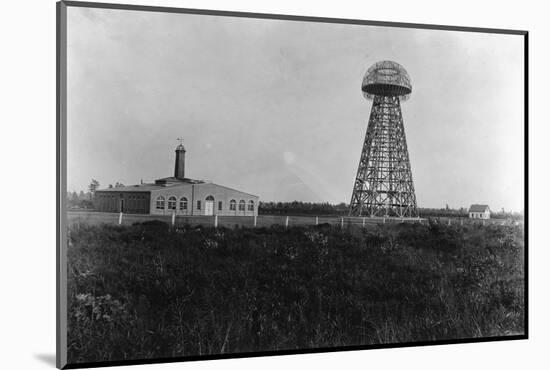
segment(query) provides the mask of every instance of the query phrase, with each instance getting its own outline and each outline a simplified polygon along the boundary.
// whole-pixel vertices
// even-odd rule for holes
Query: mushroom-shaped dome
[[[362,83],[362,90],[365,98],[372,99],[375,95],[384,96],[398,96],[402,100],[406,100],[412,91],[412,87],[410,82],[410,78],[406,70],[398,63],[391,61],[380,61],[370,67],[364,77]]]

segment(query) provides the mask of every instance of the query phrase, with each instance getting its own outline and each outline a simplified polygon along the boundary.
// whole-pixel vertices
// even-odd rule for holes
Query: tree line
[[[67,200],[68,208],[77,209],[79,208],[84,209],[94,209],[93,198],[96,190],[100,187],[100,183],[96,179],[92,179],[88,187],[87,192],[81,191],[77,193],[77,191],[67,192]],[[109,184],[107,188],[113,188],[124,187],[125,185],[119,182],[116,182],[115,185]]]
[[[296,201],[290,202],[259,202],[258,214],[263,215],[322,215],[345,216],[349,215],[349,205],[345,203],[332,204],[327,202],[323,203],[317,203]],[[448,217],[468,217],[468,209],[463,207],[456,209],[450,208],[447,204],[445,208],[418,208],[419,217],[427,218]],[[491,217],[498,219],[520,219],[524,217],[521,213],[505,211],[503,209],[498,212],[491,212]]]
[[[321,215],[347,215],[349,212],[349,207],[346,203],[332,204],[327,202],[323,203],[304,202],[298,201],[291,202],[259,202],[258,214],[275,215],[286,215],[290,214],[299,215],[308,215],[312,214]]]

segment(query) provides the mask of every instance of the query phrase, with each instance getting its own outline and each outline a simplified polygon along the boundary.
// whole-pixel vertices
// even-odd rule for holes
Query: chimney
[[[175,150],[176,154],[174,177],[180,179],[184,179],[185,177],[185,153],[186,151],[181,142]]]

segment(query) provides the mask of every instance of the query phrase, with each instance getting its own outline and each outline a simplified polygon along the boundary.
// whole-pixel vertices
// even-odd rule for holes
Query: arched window
[[[230,211],[235,211],[236,209],[236,202],[233,198],[231,201],[230,199]]]
[[[208,196],[207,196],[205,200],[208,201],[214,201],[214,197],[210,195]]]
[[[158,196],[156,199],[156,209],[164,209],[165,207],[165,198],[162,196]]]
[[[248,204],[248,211],[254,211],[254,201],[252,200],[250,200]]]
[[[177,198],[174,196],[170,196],[168,199],[168,209],[172,210],[176,210],[176,208]]]
[[[186,197],[182,197],[181,199],[180,197],[179,209],[182,210],[187,210],[188,208],[188,201]]]
[[[240,200],[239,203],[239,211],[245,211],[245,202],[244,200]]]

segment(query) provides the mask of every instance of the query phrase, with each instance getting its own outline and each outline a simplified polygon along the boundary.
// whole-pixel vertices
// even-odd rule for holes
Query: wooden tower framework
[[[363,80],[362,89],[365,97],[373,102],[350,204],[350,216],[389,217],[418,217],[416,199],[401,109],[401,101],[406,100],[412,91],[408,74],[398,63],[387,61],[377,63],[369,69]]]

